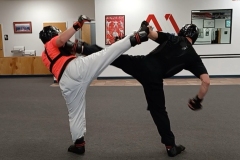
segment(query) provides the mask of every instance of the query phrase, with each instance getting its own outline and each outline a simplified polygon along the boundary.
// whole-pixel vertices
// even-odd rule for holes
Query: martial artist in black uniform
[[[140,82],[143,87],[148,106],[148,109],[157,127],[159,133],[161,137],[161,141],[166,147],[167,152],[170,157],[173,157],[185,150],[185,147],[181,145],[176,145],[175,140],[175,136],[171,130],[170,123],[167,112],[166,112],[164,91],[163,86],[163,79],[171,77],[183,70],[188,70],[202,81],[199,91],[194,98],[191,98],[188,103],[189,108],[193,110],[198,110],[202,107],[201,103],[208,90],[210,83],[209,75],[201,59],[192,46],[198,37],[199,32],[197,26],[193,24],[187,24],[181,28],[177,36],[167,33],[157,31],[153,31],[151,26],[145,21],[143,21],[140,29],[148,33],[148,37],[160,45],[146,55],[133,56],[124,54],[119,56],[111,65],[123,70],[126,73],[130,75]],[[93,46],[97,50],[96,46]]]

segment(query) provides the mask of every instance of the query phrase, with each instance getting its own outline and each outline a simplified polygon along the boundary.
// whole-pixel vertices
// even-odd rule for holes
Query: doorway
[[[51,25],[52,26],[54,26],[61,30],[61,32],[65,31],[67,29],[67,25],[66,22],[45,22],[44,24],[43,22],[43,27]]]
[[[2,30],[2,26],[0,23],[0,57],[4,57],[3,46],[3,41]]]
[[[79,31],[80,32],[76,32],[75,37],[75,39],[77,39],[81,41],[83,41],[89,44],[96,44],[96,39],[95,26],[95,22],[93,21],[91,22],[85,22],[83,26]]]

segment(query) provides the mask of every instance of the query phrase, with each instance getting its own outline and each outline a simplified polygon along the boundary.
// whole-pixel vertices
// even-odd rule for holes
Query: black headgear
[[[41,32],[40,30],[39,37],[45,45],[45,43],[46,43],[54,37],[58,35],[58,33],[62,32],[57,28],[53,26],[45,26]]]
[[[180,30],[178,34],[178,36],[182,36],[191,38],[192,39],[192,43],[193,45],[198,37],[199,32],[198,27],[194,24],[187,24],[183,26]]]

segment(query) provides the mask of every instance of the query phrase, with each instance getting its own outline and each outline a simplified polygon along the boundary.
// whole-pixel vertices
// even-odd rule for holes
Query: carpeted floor
[[[146,103],[142,88],[140,86],[112,87],[89,87],[87,94],[87,108],[86,115],[87,119],[86,152],[84,157],[67,152],[67,148],[71,143],[71,139],[69,130],[67,110],[59,88],[60,87],[49,87],[52,83],[52,77],[31,77],[29,78],[0,78],[0,85],[0,160],[163,160],[167,159],[190,160],[240,160],[240,154],[239,150],[240,128],[240,107],[239,102],[240,94],[240,85],[223,86],[211,86],[208,94],[203,103],[204,107],[201,111],[195,112],[189,109],[186,104],[189,98],[194,97],[198,90],[198,86],[165,86],[166,106],[171,121],[172,129],[176,137],[176,142],[186,146],[186,151],[174,158],[168,157],[164,147],[160,142],[160,137],[148,111],[146,111]]]

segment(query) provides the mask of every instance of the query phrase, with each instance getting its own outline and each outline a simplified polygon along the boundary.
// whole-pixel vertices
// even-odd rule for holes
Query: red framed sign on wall
[[[116,38],[120,39],[124,37],[125,35],[125,16],[123,15],[106,15],[105,18],[105,43],[106,45],[110,45],[114,43]]]

